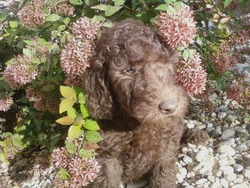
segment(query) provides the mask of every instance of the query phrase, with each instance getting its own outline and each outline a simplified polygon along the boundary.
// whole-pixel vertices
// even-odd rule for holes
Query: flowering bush
[[[196,22],[194,21],[193,12],[188,5],[186,5],[183,3],[177,2],[179,3],[173,3],[173,7],[171,4],[169,5],[164,6],[161,10],[165,10],[166,11],[162,11],[157,15],[156,20],[156,26],[159,33],[167,44],[175,48],[178,47],[187,47],[190,43],[194,42],[194,39],[197,33]]]
[[[72,182],[72,186],[78,187],[92,182],[99,172],[100,168],[94,157],[98,143],[101,139],[98,126],[86,109],[84,93],[77,87],[81,87],[82,79],[81,74],[90,66],[89,61],[95,48],[95,42],[106,27],[111,27],[114,23],[129,17],[140,20],[154,29],[159,35],[165,44],[172,47],[178,51],[180,55],[177,64],[177,81],[184,86],[190,96],[197,97],[204,92],[207,87],[208,79],[215,80],[219,86],[227,91],[229,97],[239,102],[247,109],[249,109],[249,85],[230,68],[240,61],[237,46],[243,44],[248,40],[249,32],[241,15],[241,9],[248,1],[212,1],[208,0],[192,1],[173,0],[155,1],[137,1],[115,0],[108,1],[56,0],[20,0],[11,2],[8,7],[0,12],[0,47],[1,51],[0,58],[0,111],[4,118],[11,115],[11,121],[5,124],[12,124],[11,132],[5,132],[1,135],[0,148],[0,160],[6,162],[14,157],[24,149],[41,149],[46,156],[51,153],[52,163],[58,168],[62,178]],[[60,145],[65,142],[65,146]]]

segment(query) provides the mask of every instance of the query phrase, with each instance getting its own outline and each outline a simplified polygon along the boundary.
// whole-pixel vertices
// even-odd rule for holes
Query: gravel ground
[[[196,145],[188,144],[182,146],[178,159],[177,165],[179,172],[176,177],[179,188],[250,188],[250,114],[245,111],[236,103],[228,99],[224,93],[219,90],[209,95],[209,100],[215,105],[215,109],[209,111],[204,109],[201,101],[196,99],[192,102],[190,113],[186,118],[185,122],[189,128],[197,127],[208,132],[210,139],[206,145]],[[42,162],[43,158],[39,157],[39,153],[34,153],[37,159],[25,158],[19,158],[10,166],[3,164],[0,165],[0,188],[36,188],[67,187],[67,183],[61,184],[53,167],[42,168]],[[126,188],[136,188],[147,187],[147,182],[138,182],[126,186]],[[32,166],[31,163],[36,163],[40,160],[39,164]]]

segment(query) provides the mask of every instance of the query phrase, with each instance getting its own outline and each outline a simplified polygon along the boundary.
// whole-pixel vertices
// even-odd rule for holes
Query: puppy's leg
[[[177,187],[176,182],[176,175],[177,171],[175,163],[176,163],[176,158],[173,156],[175,155],[167,155],[163,157],[162,157],[153,169],[152,174],[150,178],[150,188],[175,188]]]
[[[102,164],[102,168],[100,174],[90,187],[93,188],[119,188],[121,183],[122,168],[121,167],[119,161],[115,158],[111,158],[113,159],[109,159],[103,160]]]
[[[208,141],[209,137],[209,135],[203,130],[197,129],[199,128],[195,128],[189,129],[187,127],[183,134],[181,139],[181,143],[186,143],[199,144],[203,144]]]

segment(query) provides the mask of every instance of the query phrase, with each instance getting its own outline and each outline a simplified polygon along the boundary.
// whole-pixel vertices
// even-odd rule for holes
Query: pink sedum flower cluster
[[[66,16],[73,16],[74,14],[75,8],[67,3],[68,2],[63,1],[62,2],[58,2],[53,8],[52,6],[52,10],[53,10],[59,14],[59,15]]]
[[[73,24],[72,31],[72,33],[79,39],[83,39],[84,41],[89,40],[94,40],[100,31],[100,24],[96,23],[93,23],[90,19],[86,17],[83,17],[79,19]]]
[[[233,66],[237,63],[237,59],[234,55],[230,46],[228,43],[222,43],[219,47],[219,49],[214,60],[213,69],[218,73],[222,73],[228,70],[229,68]]]
[[[184,4],[181,4],[180,9],[177,11],[171,11],[171,13],[167,12],[160,12],[156,19],[156,25],[155,25],[160,35],[167,44],[174,48],[179,47],[186,47],[191,43],[193,42],[197,32],[196,23],[193,17],[193,11],[190,10],[190,7]]]
[[[66,169],[68,165],[70,159],[68,155],[67,151],[65,147],[60,147],[62,148],[57,148],[53,150],[52,155],[51,153],[52,161],[51,161],[56,167],[60,168],[62,168]]]
[[[80,75],[85,71],[88,66],[89,68],[89,61],[92,54],[92,50],[93,50],[91,43],[87,42],[84,42],[74,37],[68,37],[68,42],[64,49],[62,50],[60,55],[61,65],[62,68],[68,77],[73,78]]]
[[[26,27],[30,29],[34,29],[35,28],[38,26],[43,25],[45,22],[46,15],[43,11],[43,10],[46,6],[46,4],[44,0],[31,0],[20,10],[19,10],[17,15],[21,23]]]
[[[6,95],[6,96],[0,98],[0,111],[4,111],[4,112],[8,111],[11,107],[12,103],[13,105],[13,100],[11,96],[10,95]]]
[[[38,69],[36,65],[32,63],[32,60],[27,57],[23,55],[20,55],[15,58],[11,59],[9,64],[4,71],[3,75],[6,82],[10,85],[12,89],[18,89],[22,86],[30,82],[35,79],[38,74]]]
[[[195,51],[192,58],[188,58],[186,61],[182,60],[180,60],[177,64],[177,80],[185,89],[190,96],[198,95],[203,93],[206,89],[207,78],[207,74],[205,70],[202,66],[201,64],[201,60],[199,54]]]
[[[73,36],[68,37],[68,42],[65,46],[60,55],[61,65],[62,68],[66,75],[67,82],[70,83],[71,81],[69,80],[74,80],[77,76],[81,76],[86,69],[89,65],[90,59],[92,55],[95,45],[94,46],[94,41],[97,37],[98,34],[100,30],[100,24],[94,23],[92,23],[91,19],[90,19],[86,17],[83,17],[79,19],[73,24],[72,29]]]
[[[52,4],[48,1],[42,0],[32,0],[28,2],[27,2],[23,8],[19,10],[17,15],[20,21],[23,25],[29,29],[34,29],[38,26],[42,26],[45,22],[46,16],[53,12],[62,16],[73,16],[74,14],[75,8],[66,2],[65,1],[56,3],[57,4]],[[46,14],[45,10],[47,10]]]
[[[93,158],[83,159],[77,156],[69,156],[65,147],[61,147],[61,148],[54,149],[51,156],[52,156],[52,163],[58,168],[63,168],[68,171],[71,177],[71,186],[69,187],[75,188],[85,186],[94,181],[97,177],[101,167],[99,165],[95,158]]]
[[[85,186],[94,181],[97,177],[100,170],[100,165],[99,167],[98,163],[95,158],[87,159],[80,159],[82,158],[75,156],[77,157],[72,158],[72,160],[70,161],[68,169],[71,176],[71,186],[72,188],[76,188],[81,186]]]

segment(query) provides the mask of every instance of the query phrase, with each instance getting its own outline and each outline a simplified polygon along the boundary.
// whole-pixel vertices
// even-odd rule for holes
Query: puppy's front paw
[[[204,144],[208,141],[209,137],[208,133],[203,130],[195,128],[191,128],[193,129],[187,129],[187,130],[183,135],[181,141],[183,143],[190,143],[198,145],[199,144]]]

